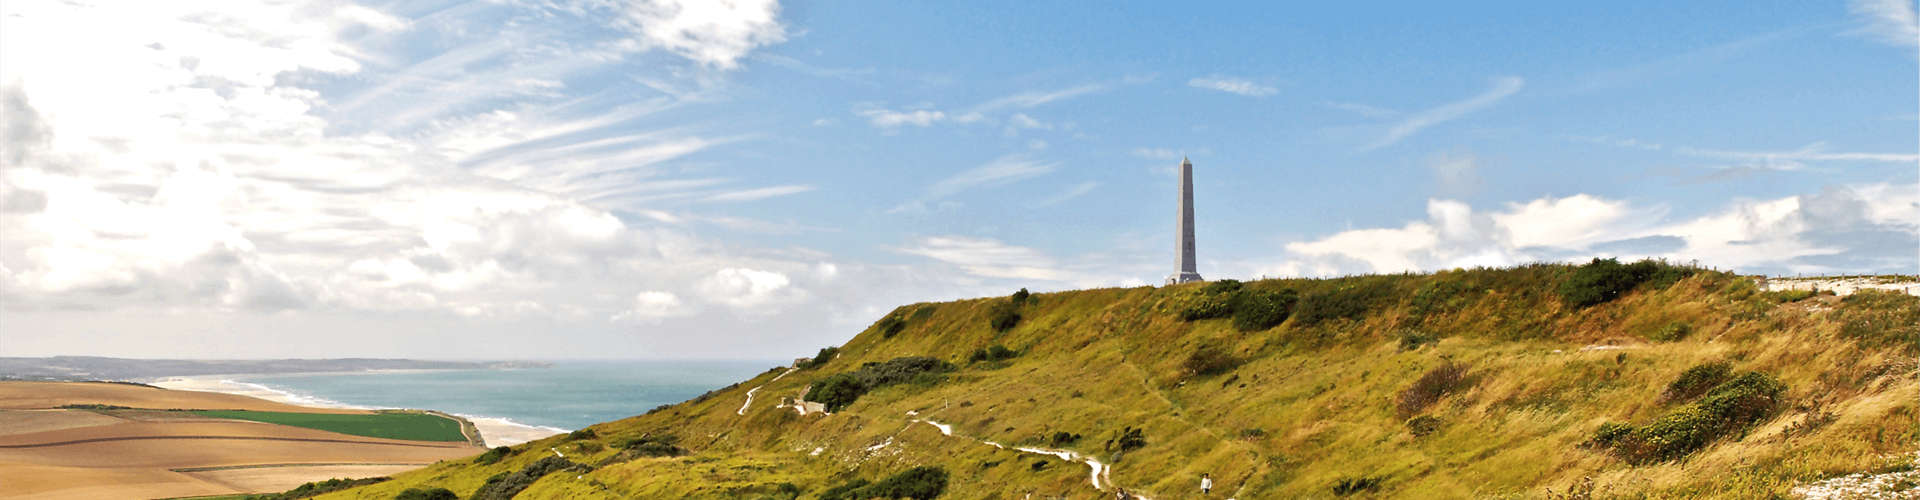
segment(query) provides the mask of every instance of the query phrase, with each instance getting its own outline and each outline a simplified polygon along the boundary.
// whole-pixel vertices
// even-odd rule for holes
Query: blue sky
[[[7,139],[0,179],[0,318],[10,324],[0,356],[97,355],[151,357],[786,358],[840,342],[898,304],[1010,293],[1156,284],[1172,269],[1175,168],[1183,156],[1195,162],[1200,272],[1210,278],[1337,275],[1619,257],[1688,260],[1749,273],[1920,273],[1920,37],[1913,1],[1504,3],[1192,4],[955,2],[932,5],[769,1],[393,2],[227,0],[83,6],[25,0],[0,6],[0,75]]]

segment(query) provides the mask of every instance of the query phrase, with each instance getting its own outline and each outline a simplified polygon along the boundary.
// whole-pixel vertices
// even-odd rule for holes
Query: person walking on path
[[[1203,473],[1200,485],[1203,495],[1209,494],[1213,484],[1212,480],[1210,478],[1209,474]]]
[[[1132,500],[1133,496],[1127,493],[1124,488],[1119,488],[1116,496],[1117,500]]]

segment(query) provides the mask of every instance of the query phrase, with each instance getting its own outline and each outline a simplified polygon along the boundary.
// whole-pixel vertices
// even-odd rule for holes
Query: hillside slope
[[[1920,297],[1868,291],[1846,297],[1759,291],[1743,276],[1650,264],[1637,286],[1584,276],[1581,266],[1547,264],[1438,273],[1256,281],[1235,292],[1228,283],[1090,290],[903,306],[838,349],[838,356],[794,371],[782,367],[691,401],[518,447],[503,459],[449,461],[381,483],[321,498],[389,499],[406,488],[444,487],[468,499],[490,482],[531,482],[516,498],[818,498],[853,480],[874,481],[920,466],[940,466],[950,479],[942,498],[1111,498],[1114,487],[1157,499],[1198,498],[1201,473],[1214,477],[1216,498],[1545,498],[1590,481],[1596,498],[1777,498],[1798,484],[1847,473],[1911,469],[1907,455],[1920,447],[1915,356],[1920,353]],[[834,414],[802,414],[781,402],[864,365],[924,355],[955,365],[954,372],[907,374],[904,382],[873,389]],[[1272,329],[1238,318],[1194,319],[1262,303],[1291,315]],[[541,477],[506,477],[556,453],[586,466]],[[1094,458],[1104,469],[1018,449],[1022,447]],[[1572,306],[1583,286],[1597,305]]]

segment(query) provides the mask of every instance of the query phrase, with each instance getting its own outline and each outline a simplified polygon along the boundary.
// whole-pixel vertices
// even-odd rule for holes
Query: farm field
[[[459,422],[448,418],[422,413],[380,413],[372,415],[351,415],[219,410],[189,412],[202,416],[253,421],[329,431],[349,435],[423,441],[463,441],[468,438],[461,432]]]
[[[466,457],[482,451],[464,441],[456,421],[431,415],[308,408],[224,394],[175,391],[121,384],[0,382],[0,477],[0,498],[50,498],[96,499],[159,498],[278,492],[309,482],[339,477],[374,477],[398,473],[438,461]],[[413,438],[441,422],[451,430],[451,440],[390,439],[256,421],[220,418],[221,412],[163,411],[172,408],[245,408],[247,414],[270,415],[279,420],[299,420],[303,415],[317,421],[369,420],[362,430],[393,428],[394,422],[412,423],[417,429],[392,434]],[[109,410],[58,409],[64,405],[100,405],[134,408]],[[439,430],[430,436],[448,437],[447,431]],[[298,414],[311,409],[326,413]]]

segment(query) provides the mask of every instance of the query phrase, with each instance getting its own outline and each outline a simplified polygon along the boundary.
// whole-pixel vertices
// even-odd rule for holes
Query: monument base
[[[1199,274],[1189,272],[1187,273],[1180,273],[1169,275],[1166,279],[1166,285],[1172,285],[1191,282],[1205,281]]]

